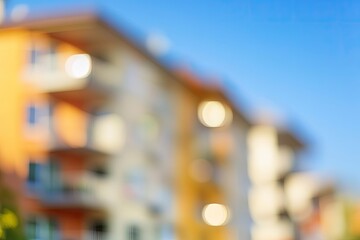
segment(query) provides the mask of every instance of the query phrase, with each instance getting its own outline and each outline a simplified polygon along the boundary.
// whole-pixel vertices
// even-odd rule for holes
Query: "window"
[[[36,66],[39,62],[43,53],[42,49],[38,47],[35,41],[32,41],[30,44],[28,52],[28,63],[31,70],[36,70]]]
[[[59,238],[58,221],[57,223],[56,219],[50,218],[47,223],[47,227],[46,234],[47,235],[49,236],[45,239],[54,240],[58,240]]]
[[[24,130],[26,137],[32,140],[37,140],[44,139],[48,138],[50,123],[50,106],[46,102],[42,102],[35,100],[30,100],[27,104],[25,108],[24,126]]]
[[[54,159],[50,159],[48,162],[48,164],[46,166],[46,172],[45,176],[44,176],[46,180],[45,185],[48,192],[48,194],[50,194],[59,190],[60,186],[60,182],[61,182],[59,174],[60,172],[60,167],[58,163],[59,162]]]
[[[107,227],[104,221],[102,220],[95,220],[90,226],[90,231],[91,235],[90,239],[104,239],[107,232]]]
[[[30,159],[28,163],[27,182],[27,189],[29,194],[35,194],[39,193],[42,189],[41,188],[43,187],[42,182],[43,184],[42,177],[42,166],[40,163],[33,161],[35,160]]]
[[[128,240],[140,240],[140,229],[139,227],[135,225],[131,225],[128,230]]]
[[[55,42],[51,42],[49,48],[49,61],[48,66],[49,70],[56,70],[58,62],[57,53],[58,44]]]
[[[31,240],[35,240],[39,238],[40,233],[39,224],[36,217],[31,217],[26,223],[26,231],[27,239]]]
[[[37,162],[31,159],[28,164],[27,185],[29,193],[35,193],[39,192],[48,194],[48,195],[55,191],[59,189],[60,182],[59,171],[59,166],[57,161],[50,159],[47,164],[42,164]]]
[[[39,54],[37,50],[36,51],[35,47],[32,46],[30,50],[30,64],[31,66],[35,66],[36,64],[37,59]]]
[[[48,123],[48,119],[50,114],[50,107],[47,103],[43,102],[39,102],[30,100],[27,105],[26,108],[26,122],[28,127],[33,128],[34,128],[40,125],[44,126]]]
[[[35,162],[32,160],[30,160],[28,164],[28,169],[27,180],[28,186],[30,189],[31,190],[37,190],[34,188],[39,188],[41,183],[41,166],[39,163]]]
[[[37,216],[34,216],[29,218],[26,222],[26,231],[27,239],[32,240],[46,239],[47,240],[58,240],[59,238],[58,224],[56,220],[57,219],[50,218],[48,219]]]
[[[168,224],[163,224],[162,226],[158,226],[157,231],[157,239],[166,240],[173,240],[175,239],[174,232],[172,225]]]
[[[37,124],[38,123],[39,115],[39,110],[35,105],[34,103],[29,103],[27,107],[27,121],[28,125],[33,126]]]
[[[30,183],[34,183],[38,182],[38,163],[36,163],[31,161],[29,162],[28,171],[28,176],[27,181]]]
[[[51,42],[47,44],[42,43],[35,41],[34,40],[29,47],[28,59],[28,63],[30,67],[31,70],[56,70],[58,63],[57,53],[58,49],[58,43],[56,42]]]
[[[106,177],[108,175],[108,171],[105,166],[98,166],[94,167],[92,170],[91,168],[91,173],[96,176],[100,178]]]

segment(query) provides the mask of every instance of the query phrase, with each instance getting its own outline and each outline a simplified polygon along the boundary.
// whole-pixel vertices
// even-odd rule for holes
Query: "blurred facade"
[[[297,209],[291,199],[293,187],[287,187],[293,172],[297,170],[298,155],[305,145],[294,132],[267,121],[251,121],[237,106],[217,82],[202,78],[191,70],[182,68],[171,69],[160,62],[118,28],[99,15],[92,12],[85,12],[80,14],[34,18],[6,25],[0,34],[0,66],[3,73],[0,77],[0,120],[0,149],[1,169],[13,185],[28,239],[79,240],[126,239],[130,240],[151,239],[187,239],[192,240],[235,239],[272,240],[302,239],[307,230],[304,218],[296,218]]]
[[[195,122],[186,125],[194,135],[185,140],[188,147],[194,150],[192,155],[181,160],[184,167],[177,172],[183,180],[183,187],[187,192],[180,195],[179,201],[183,206],[187,216],[184,220],[184,226],[188,235],[179,235],[180,239],[248,239],[251,219],[247,207],[247,194],[249,187],[249,183],[247,175],[247,134],[250,124],[248,120],[233,104],[224,93],[218,84],[207,82],[186,69],[175,69],[181,81],[189,83],[196,96],[193,103],[185,102],[184,107],[187,111],[193,108],[191,112],[184,113],[185,116],[193,116]],[[183,99],[191,99],[187,97]]]
[[[290,131],[282,126],[271,117],[266,115],[259,115],[249,133],[248,140],[249,155],[248,160],[249,177],[251,181],[251,189],[249,193],[249,207],[254,223],[252,227],[252,239],[256,240],[267,239],[299,239],[299,234],[298,223],[291,214],[291,196],[287,190],[287,183],[294,172],[299,170],[299,166],[298,161],[301,159],[299,155],[304,147],[304,143],[295,133]]]
[[[4,105],[0,107],[10,124],[4,123],[6,135],[1,143],[4,162],[2,168],[5,172],[16,171],[22,180],[21,188],[17,188],[29,239],[160,239],[204,239],[231,238],[240,232],[235,223],[232,230],[224,226],[230,215],[230,204],[244,206],[239,211],[246,211],[246,187],[235,192],[228,187],[234,181],[242,182],[236,170],[244,171],[245,167],[234,168],[232,164],[246,164],[246,130],[249,125],[242,115],[230,108],[230,103],[223,94],[215,88],[202,86],[199,79],[168,71],[143,50],[134,45],[95,15],[84,14],[43,20],[31,20],[5,30],[1,33],[2,67],[8,71],[3,81]],[[251,220],[238,218],[234,211],[234,218],[241,222]],[[239,195],[243,202],[238,204]]]
[[[287,182],[286,189],[288,193],[290,203],[290,213],[299,223],[299,232],[301,239],[344,239],[344,225],[345,223],[342,211],[342,205],[335,187],[333,183],[330,181],[313,173],[298,172],[291,175]]]

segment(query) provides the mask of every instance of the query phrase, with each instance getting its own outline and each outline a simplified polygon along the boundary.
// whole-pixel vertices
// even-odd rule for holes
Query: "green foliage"
[[[25,237],[20,217],[19,216],[14,194],[4,185],[1,178],[1,173],[0,175],[0,240],[25,240]]]
[[[345,240],[360,240],[360,236],[349,236],[345,238],[343,239]]]
[[[354,212],[356,205],[352,200],[347,199],[345,200],[344,201],[344,211],[345,225],[344,240],[360,240],[360,235],[357,234],[352,231],[350,227],[352,223],[353,220],[352,220],[354,213]]]

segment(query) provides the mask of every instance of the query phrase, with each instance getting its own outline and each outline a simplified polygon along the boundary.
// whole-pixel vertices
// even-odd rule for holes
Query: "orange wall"
[[[28,198],[24,186],[23,182],[27,174],[28,162],[29,158],[44,162],[48,160],[47,152],[46,139],[37,131],[27,132],[26,124],[26,105],[30,100],[42,104],[48,103],[49,97],[45,94],[41,93],[27,81],[23,77],[28,55],[29,44],[33,37],[29,32],[22,30],[2,30],[0,33],[0,131],[0,170],[9,173],[15,173],[22,178],[16,188],[19,199],[20,206],[24,215],[35,213],[42,214],[46,211],[35,198]],[[85,140],[84,132],[87,120],[87,115],[81,111],[74,108],[68,104],[59,104],[59,111],[56,112],[58,130],[62,138],[66,140],[70,139],[70,145],[82,145]],[[80,159],[76,157],[71,158],[67,157],[61,164],[64,171],[82,171],[84,168],[84,159]],[[61,49],[67,52],[74,51],[66,45],[60,45]],[[36,36],[42,44],[46,45],[48,41],[40,36]],[[72,225],[74,224],[64,220],[64,228],[69,228],[68,224]],[[59,218],[73,219],[73,218],[64,216],[59,212]],[[77,230],[80,230],[80,226],[76,226]]]
[[[0,68],[1,72],[0,77],[0,158],[1,163],[0,168],[6,171],[15,171],[23,176],[25,175],[26,171],[24,163],[26,159],[22,140],[23,133],[21,128],[24,112],[23,113],[24,101],[24,90],[21,78],[21,74],[24,62],[24,55],[28,35],[26,32],[18,30],[9,30],[0,32]]]

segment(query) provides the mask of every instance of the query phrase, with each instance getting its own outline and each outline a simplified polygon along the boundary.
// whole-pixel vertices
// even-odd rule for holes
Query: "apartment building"
[[[6,26],[0,33],[0,65],[2,70],[0,94],[2,98],[0,108],[2,121],[0,142],[1,170],[18,173],[23,183],[17,190],[27,233],[29,239],[130,239],[238,239],[248,234],[250,224],[246,194],[249,183],[246,171],[246,138],[249,122],[218,87],[208,86],[190,74],[181,74],[170,71],[139,46],[129,39],[105,16],[90,11],[71,15],[62,15],[32,18]]]
[[[326,177],[315,173],[305,172],[296,172],[289,176],[285,185],[288,198],[288,208],[290,213],[298,224],[299,232],[302,239],[347,239],[346,233],[347,222],[344,218],[348,215],[345,210],[345,203],[338,192],[334,183],[332,180]]]
[[[110,240],[117,239],[140,240],[163,239],[206,240],[229,239],[278,240],[299,239],[305,222],[298,223],[289,199],[289,185],[304,143],[295,133],[270,121],[250,121],[226,93],[219,82],[200,76],[190,69],[180,68],[171,69],[165,66],[134,41],[107,15],[92,10],[75,13],[30,17],[20,22],[7,23],[0,32],[0,67],[2,71],[0,78],[0,134],[0,169],[18,181],[13,180],[28,239],[45,240]]]
[[[251,234],[253,240],[269,240],[273,239],[282,240],[299,239],[299,227],[290,213],[287,199],[288,197],[285,187],[288,178],[296,168],[299,154],[304,147],[304,143],[297,135],[285,128],[280,126],[269,117],[264,117],[255,121],[257,123],[249,130],[248,141],[249,146],[248,167],[249,177],[251,181],[251,189],[249,193],[249,207],[253,222]]]
[[[34,21],[23,29],[10,29],[2,35],[2,45],[8,48],[4,53],[14,59],[14,69],[8,70],[21,75],[3,81],[17,82],[15,87],[5,90],[18,99],[9,100],[19,115],[15,118],[20,129],[16,129],[18,138],[18,149],[22,149],[22,155],[18,160],[21,172],[27,179],[24,191],[23,204],[28,234],[30,239],[151,239],[162,233],[166,227],[162,221],[170,211],[162,214],[163,208],[172,203],[169,187],[160,185],[168,182],[162,181],[163,176],[156,172],[171,174],[171,171],[165,171],[157,167],[168,168],[168,163],[160,164],[164,161],[173,158],[172,128],[173,104],[172,98],[166,95],[169,89],[166,85],[168,80],[157,73],[157,66],[133,50],[109,28],[89,14],[77,16]],[[9,48],[10,43],[14,43],[14,48]],[[19,91],[17,96],[11,91]],[[53,30],[58,36],[52,36]]]

